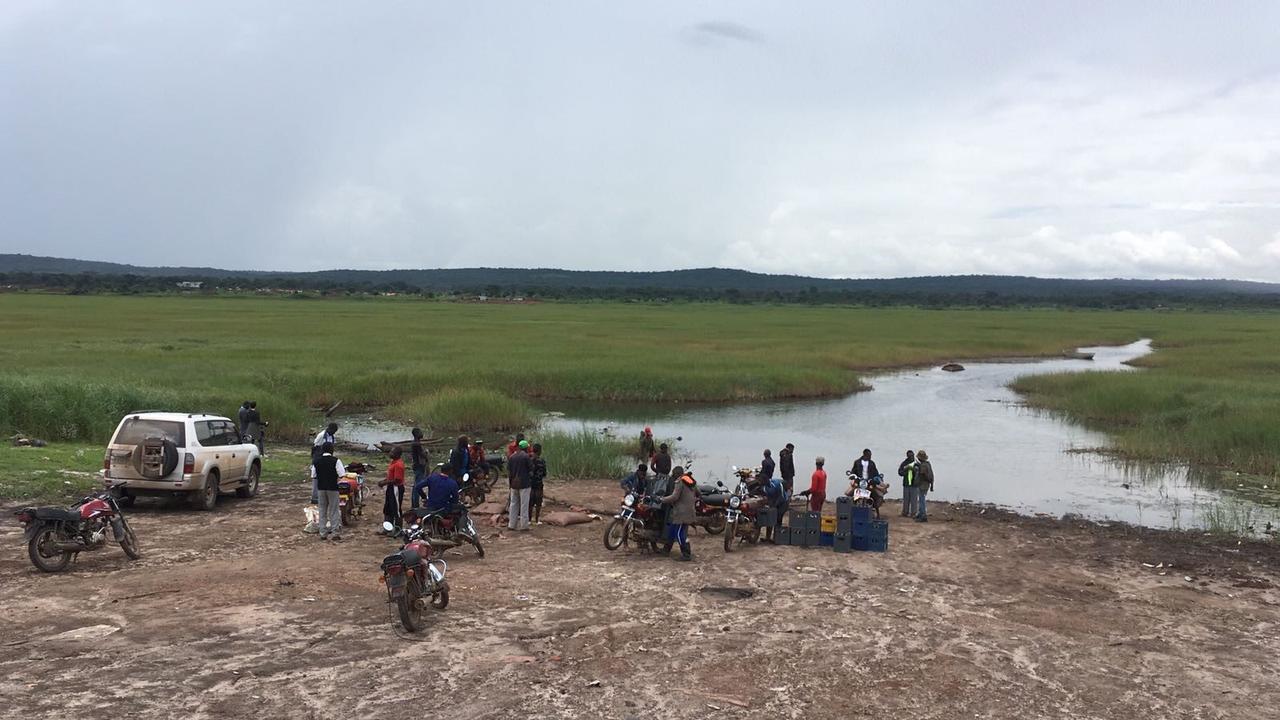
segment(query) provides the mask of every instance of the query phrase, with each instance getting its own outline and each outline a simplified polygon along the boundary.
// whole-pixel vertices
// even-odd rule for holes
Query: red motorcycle
[[[766,504],[767,499],[754,493],[752,479],[754,472],[748,468],[735,468],[734,472],[738,477],[738,483],[733,493],[729,495],[726,505],[726,530],[724,538],[724,548],[726,553],[731,552],[738,541],[744,541],[750,544],[758,543],[761,533],[761,528],[758,521],[758,514]]]
[[[624,498],[619,512],[605,529],[603,540],[605,548],[613,552],[633,539],[640,548],[648,548],[656,552],[659,542],[665,541],[665,525],[663,521],[664,514],[661,506],[653,496],[645,495],[629,492]]]
[[[52,507],[27,507],[16,512],[17,519],[23,525],[30,559],[38,570],[51,573],[63,571],[80,552],[98,550],[106,545],[109,528],[113,541],[118,543],[129,558],[136,560],[141,556],[136,536],[124,515],[113,491],[120,489],[125,483],[117,483],[103,492],[86,498],[68,510]]]
[[[442,610],[447,607],[449,600],[449,587],[445,577],[447,565],[442,559],[432,559],[433,547],[425,535],[422,526],[415,524],[404,531],[406,541],[400,550],[385,557],[381,564],[382,574],[379,581],[387,587],[388,603],[396,606],[401,624],[408,632],[418,632],[426,626],[425,617],[427,605]],[[398,531],[390,522],[384,522],[383,529],[390,534]]]

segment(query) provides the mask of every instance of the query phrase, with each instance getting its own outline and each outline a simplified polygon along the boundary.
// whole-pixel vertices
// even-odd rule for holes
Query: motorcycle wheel
[[[122,519],[124,530],[124,538],[120,543],[122,549],[129,558],[134,560],[140,559],[141,555],[136,536],[130,525]]]
[[[477,551],[479,558],[483,559],[485,556],[485,551],[478,537],[471,535],[465,537],[469,541]]]
[[[737,522],[726,524],[724,539],[724,549],[727,554],[733,551],[733,546],[736,540],[737,526]]]
[[[712,516],[704,526],[704,528],[708,534],[716,535],[725,531],[727,521],[723,514],[718,513]]]
[[[616,518],[605,528],[603,540],[606,550],[614,551],[618,549],[625,541],[627,533],[627,528],[621,519]]]
[[[345,527],[351,525],[351,515],[350,502],[341,506],[340,513],[340,517],[341,525]]]
[[[761,529],[759,525],[754,525],[746,538],[747,542],[754,545],[758,543],[761,535]]]
[[[47,543],[51,544],[57,541],[57,534],[54,527],[46,527],[38,531],[28,544],[29,556],[34,566],[41,571],[49,573],[60,572],[66,569],[72,559],[72,553],[68,551],[54,551],[47,555],[41,550],[41,546]]]
[[[449,588],[447,581],[441,583],[437,592],[432,597],[431,603],[434,608],[442,610],[448,606],[449,600]]]
[[[397,606],[401,623],[408,632],[419,632],[424,626],[423,613],[418,592],[411,581],[403,594],[397,600]]]

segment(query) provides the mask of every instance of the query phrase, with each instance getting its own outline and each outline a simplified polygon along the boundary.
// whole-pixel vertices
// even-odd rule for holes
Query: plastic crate
[[[836,531],[837,519],[835,515],[825,515],[821,517],[820,524],[820,530],[824,533],[833,533]]]
[[[852,551],[852,534],[838,532],[834,535],[833,546],[834,552],[841,553],[847,553]]]
[[[860,523],[869,523],[873,518],[873,512],[871,507],[853,506],[851,509],[851,515],[855,524]]]
[[[835,534],[832,532],[820,532],[818,545],[821,546],[829,547],[833,546]]]
[[[792,532],[791,528],[785,526],[777,529],[777,545],[791,545],[791,536]]]
[[[851,541],[852,549],[858,551],[866,551],[870,549],[869,538],[865,537],[852,536]]]
[[[873,538],[868,540],[868,550],[874,552],[887,552],[888,546],[888,539],[887,538]]]
[[[870,522],[868,537],[874,540],[883,540],[887,541],[889,530],[888,522],[883,520],[878,520]]]
[[[787,517],[787,525],[794,530],[803,530],[807,528],[807,519],[808,515],[807,511],[789,511]]]

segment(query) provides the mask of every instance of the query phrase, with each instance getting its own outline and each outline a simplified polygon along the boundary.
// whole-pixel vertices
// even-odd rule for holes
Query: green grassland
[[[1160,351],[1149,359],[1149,373],[1035,378],[1020,384],[1035,402],[1117,433],[1118,441],[1135,455],[1183,457],[1273,472],[1280,434],[1280,316],[1264,313],[1133,312],[1038,310],[924,310],[712,304],[566,304],[482,305],[391,298],[303,300],[243,297],[90,297],[0,293],[0,432],[24,432],[50,440],[103,441],[123,413],[147,407],[233,414],[242,399],[255,399],[271,424],[271,440],[302,440],[320,423],[314,409],[343,400],[345,408],[367,408],[441,432],[515,428],[529,420],[531,404],[554,399],[684,402],[828,396],[860,389],[863,375],[878,368],[932,364],[951,359],[1059,354],[1080,345],[1154,338]]]

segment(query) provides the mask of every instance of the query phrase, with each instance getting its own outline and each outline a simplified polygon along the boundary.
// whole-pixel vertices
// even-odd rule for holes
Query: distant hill
[[[940,276],[882,279],[835,279],[758,273],[732,269],[712,268],[647,272],[625,272],[495,268],[372,270],[332,270],[308,272],[242,271],[192,267],[152,267],[15,254],[0,254],[0,274],[34,283],[55,276],[92,276],[106,278],[201,280],[222,286],[283,287],[306,289],[398,289],[407,291],[544,294],[554,296],[625,296],[633,292],[648,297],[663,293],[702,297],[774,297],[837,296],[845,302],[863,297],[922,298],[969,300],[987,298],[1022,299],[1073,304],[1083,298],[1147,297],[1196,297],[1253,296],[1269,304],[1280,297],[1280,284],[1218,279],[1180,280],[1099,279],[1086,280],[984,275]]]

